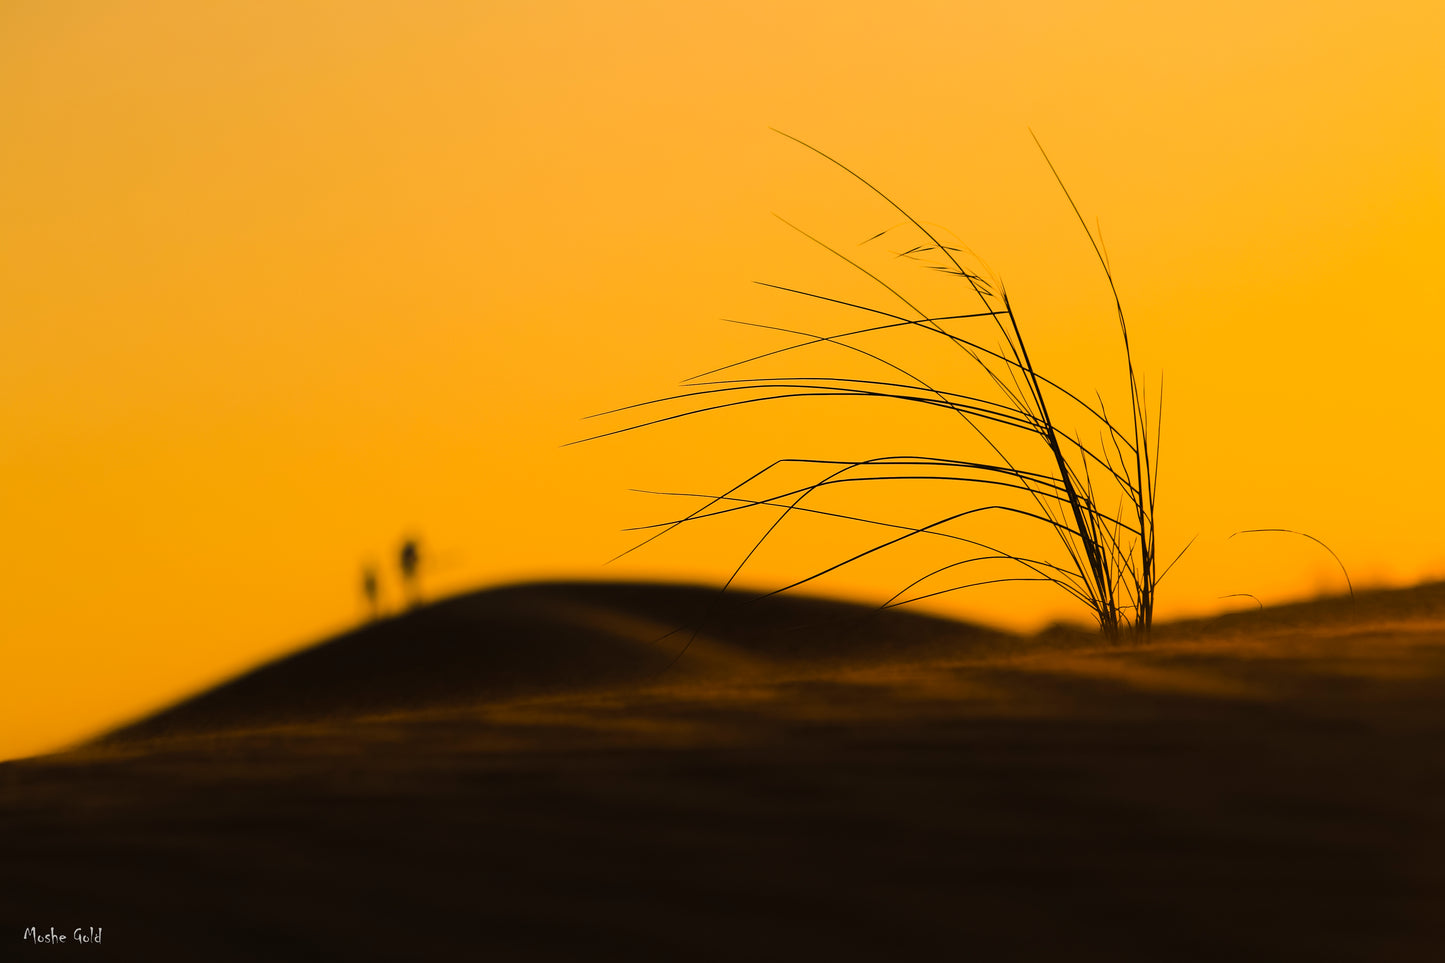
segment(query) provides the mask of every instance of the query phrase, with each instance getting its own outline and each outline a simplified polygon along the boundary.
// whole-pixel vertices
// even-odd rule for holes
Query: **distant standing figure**
[[[399,565],[404,586],[410,604],[413,608],[420,603],[420,594],[418,582],[418,572],[420,560],[419,546],[416,539],[409,538],[402,543],[399,555]]]
[[[375,566],[367,565],[363,568],[362,579],[362,588],[371,618],[374,620],[380,617],[379,594],[379,583]]]

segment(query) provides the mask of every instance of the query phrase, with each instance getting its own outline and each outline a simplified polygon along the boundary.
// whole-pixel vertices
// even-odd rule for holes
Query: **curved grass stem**
[[[923,536],[946,537],[984,552],[928,570],[882,604],[891,607],[971,587],[1015,581],[1050,582],[1091,610],[1103,634],[1111,641],[1148,636],[1152,623],[1157,573],[1154,517],[1158,484],[1159,425],[1162,421],[1162,381],[1152,420],[1145,388],[1137,373],[1121,299],[1100,237],[1090,228],[1042,145],[1038,147],[1086,234],[1106,278],[1122,340],[1129,404],[1126,419],[1115,421],[1097,390],[1095,405],[1040,371],[1030,352],[1021,322],[1001,283],[964,265],[965,247],[946,244],[892,198],[837,159],[789,134],[782,134],[841,169],[903,215],[906,222],[869,240],[897,230],[914,231],[918,241],[897,255],[963,280],[972,308],[935,315],[855,260],[798,227],[787,225],[862,273],[907,313],[762,281],[766,287],[872,320],[836,334],[816,334],[790,326],[735,322],[792,335],[803,340],[706,371],[684,382],[686,391],[601,413],[615,415],[647,410],[656,416],[582,439],[586,441],[761,403],[825,399],[831,405],[845,398],[903,403],[898,414],[931,410],[948,413],[991,452],[985,459],[930,456],[891,456],[863,459],[781,458],[719,495],[703,496],[704,504],[683,517],[641,528],[654,530],[641,545],[684,525],[746,511],[780,509],[726,582],[730,585],[750,559],[789,519],[800,513],[890,528],[894,535],[767,594],[798,587],[873,555],[911,545]],[[825,492],[912,482],[958,484],[965,490],[994,491],[1020,499],[957,507],[921,526],[808,504]],[[894,373],[877,378],[826,376],[708,378],[764,360],[823,348],[840,349]],[[985,383],[982,391],[951,391],[860,340],[884,335],[921,338]],[[986,511],[1044,526],[1062,554],[1053,560],[1002,548],[943,529],[970,524]],[[909,594],[959,568],[980,563],[1013,564],[1025,573]],[[759,496],[753,491],[776,469],[818,468],[814,481]],[[1082,431],[1059,420],[1055,406],[1085,425]],[[968,326],[986,326],[982,336]],[[995,348],[982,341],[997,336]]]

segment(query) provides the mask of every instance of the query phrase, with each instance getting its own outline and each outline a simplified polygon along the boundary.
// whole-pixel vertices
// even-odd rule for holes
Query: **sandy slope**
[[[987,628],[896,610],[880,612],[844,603],[806,597],[736,595],[698,586],[625,583],[539,583],[509,586],[451,598],[404,615],[370,624],[274,662],[113,733],[112,741],[249,726],[492,701],[503,698],[643,683],[657,679],[733,679],[763,675],[795,665],[872,663],[944,650],[954,653],[987,654],[1018,646],[1019,638]]]
[[[285,723],[265,701],[250,717],[228,702],[239,728],[219,729],[212,709],[79,752],[0,765],[0,852],[4,852],[4,951],[144,960],[667,959],[1296,960],[1438,960],[1445,950],[1445,588],[1435,586],[1318,603],[1168,629],[1147,649],[1027,647],[930,622],[887,624],[888,659],[868,659],[870,628],[801,630],[796,611],[780,608],[709,634],[713,661],[693,674],[569,690],[518,669],[530,690],[463,706],[451,700]],[[533,612],[585,611],[604,648],[686,611],[698,596],[594,587],[528,588]],[[103,927],[101,946],[29,947],[18,939],[25,926]],[[825,662],[831,638],[850,658]]]

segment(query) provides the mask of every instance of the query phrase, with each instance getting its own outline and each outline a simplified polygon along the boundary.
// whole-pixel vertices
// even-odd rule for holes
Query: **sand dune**
[[[801,662],[874,662],[938,649],[983,654],[1018,643],[1015,637],[992,629],[896,610],[881,612],[846,603],[806,597],[762,597],[695,586],[642,583],[551,583],[508,586],[448,599],[397,617],[375,622],[276,661],[109,735],[111,741],[248,726],[269,725],[388,711],[470,704],[478,701],[642,682],[666,675],[668,680],[740,678]]]
[[[832,603],[789,599],[715,625],[695,676],[651,675],[653,630],[691,612],[708,592],[676,587],[551,586],[483,592],[334,640],[156,717],[169,721],[76,752],[0,765],[0,850],[5,853],[7,948],[56,955],[21,942],[23,927],[102,928],[103,941],[75,954],[126,960],[816,960],[1439,960],[1445,949],[1445,585],[1376,593],[1166,627],[1149,647],[1081,645],[1065,631],[1032,643],[928,619],[802,630],[803,622],[849,611]],[[462,702],[487,664],[445,654],[461,624],[502,633],[490,648],[513,672],[491,695]],[[267,706],[341,670],[367,698],[330,696],[331,714],[282,719]],[[448,657],[442,677],[469,675],[464,687],[403,666],[389,690],[382,637],[407,625],[419,661]],[[580,670],[630,652],[635,660],[604,686]],[[556,674],[547,651],[580,658],[578,674]]]

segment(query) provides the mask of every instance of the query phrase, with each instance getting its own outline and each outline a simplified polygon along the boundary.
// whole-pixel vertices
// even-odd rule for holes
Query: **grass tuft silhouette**
[[[966,310],[940,315],[927,312],[854,259],[789,223],[793,229],[858,270],[904,308],[891,310],[782,285],[759,282],[770,289],[865,317],[867,323],[830,335],[765,324],[741,323],[799,337],[799,342],[703,373],[684,382],[687,391],[591,416],[616,415],[672,406],[682,409],[581,440],[586,441],[740,406],[805,397],[877,399],[945,413],[981,441],[988,454],[970,459],[932,455],[890,455],[861,459],[786,458],[775,461],[721,494],[658,492],[704,499],[702,506],[680,518],[642,528],[656,530],[634,549],[686,523],[747,510],[782,509],[728,578],[729,586],[756,551],[796,512],[888,528],[889,537],[770,593],[785,592],[882,551],[926,537],[949,539],[967,556],[923,573],[883,604],[887,608],[981,585],[1023,581],[1049,582],[1088,607],[1108,641],[1148,638],[1158,584],[1188,545],[1161,571],[1154,540],[1163,380],[1151,419],[1145,389],[1136,368],[1120,294],[1099,237],[1089,226],[1040,142],[1033,138],[1087,236],[1108,284],[1122,340],[1130,412],[1122,419],[1109,415],[1100,392],[1095,405],[1044,374],[1032,359],[1022,328],[1003,285],[984,269],[965,267],[971,252],[947,243],[875,185],[837,159],[792,135],[777,131],[849,174],[903,216],[904,223],[873,236],[869,242],[902,230],[913,237],[897,256],[959,280]],[[908,524],[803,504],[821,491],[860,483],[959,483],[978,498],[924,524]],[[880,377],[714,377],[741,366],[826,345],[844,348],[880,367]],[[984,392],[950,390],[859,342],[883,332],[908,335],[949,354],[984,383]],[[959,533],[987,512],[1043,528],[1059,548],[1037,554]],[[813,481],[757,497],[747,494],[782,471],[814,470]],[[1013,575],[969,581],[955,578],[967,566],[991,562],[1014,566]],[[1033,452],[1019,452],[1021,438]],[[1074,418],[1085,427],[1071,430]]]

